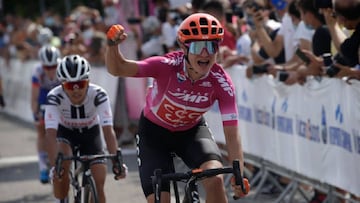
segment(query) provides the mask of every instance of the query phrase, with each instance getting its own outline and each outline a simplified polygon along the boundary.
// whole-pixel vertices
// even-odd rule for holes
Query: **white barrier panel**
[[[90,81],[95,84],[97,84],[102,87],[107,91],[110,101],[113,114],[114,114],[115,110],[117,93],[118,85],[118,77],[115,77],[108,73],[106,67],[92,67],[90,77]]]
[[[268,76],[263,76],[250,80],[245,77],[245,67],[237,66],[227,70],[235,84],[239,111],[241,133],[245,152],[261,157],[278,165],[313,179],[344,189],[356,195],[360,195],[360,112],[360,83],[355,80],[351,86],[338,79],[323,78],[320,80],[312,79],[303,86],[297,85],[288,86],[281,83]],[[218,142],[224,143],[224,137],[220,121],[219,109],[215,106],[206,116]]]
[[[2,65],[1,72],[3,85],[4,97],[6,104],[4,111],[9,114],[16,117],[21,119],[27,122],[33,122],[33,118],[32,114],[30,100],[31,102],[31,79],[33,71],[39,63],[39,61],[34,60],[22,62],[19,60],[11,60],[11,68],[6,68]],[[90,78],[92,83],[98,84],[104,88],[108,93],[111,102],[111,106],[114,113],[115,108],[117,88],[117,77],[111,76],[107,71],[105,67],[92,67]],[[0,65],[3,64],[3,60],[0,58]]]

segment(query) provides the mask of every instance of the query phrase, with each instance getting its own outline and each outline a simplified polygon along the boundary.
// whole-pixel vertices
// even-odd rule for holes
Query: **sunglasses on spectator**
[[[89,82],[89,80],[79,80],[81,81],[71,82],[63,82],[62,85],[65,90],[71,90],[82,89],[88,86]]]
[[[217,41],[195,41],[187,44],[186,45],[189,49],[189,53],[198,55],[201,54],[204,49],[206,50],[208,54],[212,55],[216,53],[218,51],[219,47],[219,45]]]
[[[43,68],[46,70],[53,70],[57,68],[57,65],[47,66],[48,65],[43,65]]]

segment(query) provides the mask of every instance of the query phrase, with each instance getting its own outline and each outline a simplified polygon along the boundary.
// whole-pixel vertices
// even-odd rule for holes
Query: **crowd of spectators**
[[[59,48],[63,55],[74,54],[79,54],[83,56],[94,66],[104,66],[104,50],[106,42],[105,32],[111,24],[122,24],[128,32],[130,44],[123,46],[128,58],[140,59],[150,56],[163,54],[177,49],[176,35],[177,27],[186,16],[194,12],[206,12],[216,17],[223,24],[225,31],[225,38],[220,46],[218,59],[225,69],[238,63],[247,66],[247,77],[251,78],[266,74],[273,77],[287,85],[304,84],[307,80],[318,79],[323,77],[346,78],[348,82],[353,79],[360,80],[360,48],[360,0],[205,0],[189,0],[179,6],[173,4],[177,1],[157,0],[145,0],[140,2],[129,0],[103,0],[103,16],[98,9],[80,6],[72,10],[69,16],[62,17],[54,11],[49,10],[34,20],[11,14],[7,14],[0,24],[0,54],[5,60],[5,65],[10,68],[10,58],[16,58],[23,60],[36,59],[38,49],[44,44],[49,43]]]

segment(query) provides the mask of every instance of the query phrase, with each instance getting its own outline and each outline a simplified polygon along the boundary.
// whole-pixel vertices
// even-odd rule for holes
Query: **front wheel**
[[[98,196],[94,179],[90,175],[87,180],[87,184],[85,185],[84,186],[83,196],[82,200],[83,199],[82,203],[99,203],[99,201]]]

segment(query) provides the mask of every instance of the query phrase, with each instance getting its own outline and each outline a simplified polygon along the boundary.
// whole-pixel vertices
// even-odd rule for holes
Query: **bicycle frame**
[[[72,172],[70,169],[70,183],[74,189],[74,201],[77,203],[85,203],[89,202],[89,190],[93,190],[92,191],[93,198],[95,203],[98,203],[98,199],[97,194],[95,183],[91,174],[90,167],[90,163],[95,160],[102,159],[114,159],[119,166],[123,166],[123,161],[121,151],[122,150],[118,149],[116,154],[89,155],[84,155],[80,156],[76,154],[79,152],[75,148],[73,156],[66,156],[61,152],[59,152],[56,161],[55,166],[55,170],[58,178],[61,178],[62,162],[68,160],[73,161],[74,169]],[[82,172],[82,180],[80,185],[79,180],[78,175]],[[78,162],[82,163],[78,166]]]
[[[155,198],[155,203],[160,203],[161,189],[161,181],[173,181],[174,184],[178,181],[182,181],[186,183],[185,186],[185,196],[183,202],[192,203],[200,203],[200,197],[197,186],[197,182],[200,180],[221,174],[228,174],[232,173],[235,178],[235,184],[240,185],[243,192],[245,193],[245,188],[243,183],[243,179],[241,174],[239,160],[233,160],[233,167],[226,167],[210,169],[205,170],[199,169],[194,169],[183,173],[179,173],[173,172],[175,173],[162,174],[162,169],[156,169],[154,172],[154,176],[151,177],[152,179],[153,186]],[[176,196],[176,202],[179,203],[180,201],[178,196]],[[237,199],[235,196],[232,198]]]

